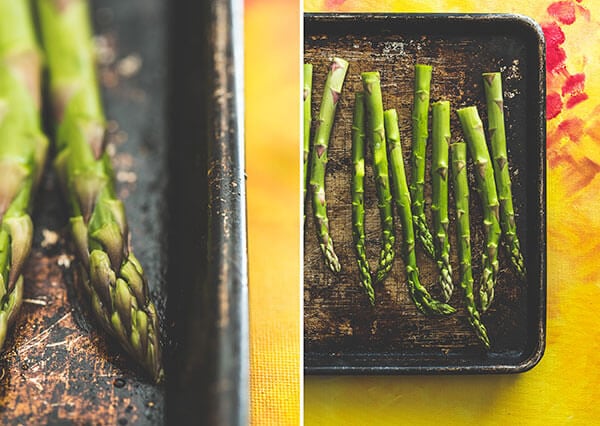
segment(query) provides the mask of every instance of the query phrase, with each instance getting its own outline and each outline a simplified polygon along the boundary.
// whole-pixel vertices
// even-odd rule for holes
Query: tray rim
[[[307,365],[310,360],[310,352],[303,348],[304,375],[388,375],[485,374],[512,374],[525,372],[536,366],[542,359],[546,346],[546,307],[547,303],[546,236],[546,113],[545,105],[546,93],[546,62],[545,39],[541,26],[533,19],[525,15],[512,13],[387,13],[383,12],[373,13],[305,13],[303,15],[303,52],[308,22],[351,21],[358,20],[376,22],[380,20],[391,20],[399,22],[412,21],[416,23],[448,21],[454,24],[468,24],[481,25],[485,23],[495,23],[516,25],[536,40],[537,52],[537,73],[535,73],[539,97],[537,110],[532,113],[535,119],[534,125],[537,130],[537,163],[536,186],[539,196],[533,206],[538,208],[540,215],[539,243],[540,249],[536,260],[539,264],[540,275],[528,283],[529,288],[536,291],[535,295],[540,300],[536,310],[531,310],[535,315],[535,327],[536,335],[532,340],[532,350],[521,360],[514,364],[486,364],[476,363],[461,366],[437,365],[418,366],[412,365],[379,366],[357,365],[336,365],[332,363],[325,365]],[[499,33],[493,28],[488,28],[489,33]],[[438,32],[434,29],[423,33],[434,34]],[[361,355],[353,355],[347,358],[358,359]],[[457,33],[464,32],[464,28],[460,28]]]

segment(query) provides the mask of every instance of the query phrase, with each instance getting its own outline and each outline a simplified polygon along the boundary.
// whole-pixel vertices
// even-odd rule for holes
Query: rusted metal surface
[[[332,56],[342,57],[350,63],[330,142],[326,181],[326,190],[331,233],[343,270],[336,276],[325,267],[317,241],[312,209],[308,206],[305,230],[304,287],[305,371],[312,373],[403,373],[519,371],[534,366],[543,351],[545,311],[543,170],[544,128],[543,42],[532,25],[509,17],[459,17],[395,15],[397,16],[335,15],[308,16],[305,20],[304,62],[313,63],[313,117],[317,115],[329,61]],[[482,316],[492,342],[491,351],[485,351],[470,328],[460,286],[453,199],[450,191],[450,223],[451,259],[455,289],[450,302],[459,312],[447,318],[427,317],[417,311],[408,294],[401,250],[402,235],[397,213],[395,219],[397,255],[392,271],[384,283],[375,287],[376,305],[371,309],[359,281],[351,230],[351,129],[354,92],[362,89],[360,72],[380,70],[384,108],[397,108],[407,174],[410,174],[411,118],[414,65],[418,62],[434,65],[430,101],[449,99],[452,109],[475,104],[486,122],[481,72],[503,69],[509,158],[519,233],[529,272],[526,282],[519,281],[511,269],[505,252],[500,252],[500,270],[495,299],[489,311]],[[376,269],[381,243],[381,232],[370,149],[366,151],[365,202],[366,249],[371,268]],[[482,221],[481,203],[476,193],[472,169],[470,164],[472,260],[476,289],[481,272],[481,252],[485,243]],[[435,264],[417,244],[417,258],[422,282],[437,299],[441,297]],[[429,142],[426,178],[426,212],[431,224],[431,186],[430,182],[431,142]],[[451,112],[452,142],[463,138],[457,115]]]

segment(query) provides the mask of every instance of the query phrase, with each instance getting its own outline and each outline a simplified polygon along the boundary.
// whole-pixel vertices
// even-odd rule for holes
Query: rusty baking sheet
[[[311,206],[307,206],[307,219],[304,234],[304,350],[305,373],[313,374],[507,373],[528,370],[541,359],[545,343],[545,93],[545,45],[540,28],[528,18],[511,15],[413,15],[305,14],[304,61],[313,63],[313,118],[317,113],[329,61],[334,56],[345,58],[350,63],[330,142],[326,186],[331,233],[343,270],[336,276],[325,267],[317,242]],[[500,268],[495,301],[483,318],[492,342],[491,350],[484,350],[469,326],[460,287],[456,287],[450,302],[459,312],[447,318],[431,318],[418,313],[407,293],[403,263],[398,255],[388,279],[376,288],[376,306],[371,308],[359,284],[351,231],[351,126],[354,92],[361,90],[360,72],[381,71],[384,108],[398,108],[406,168],[409,173],[414,66],[416,62],[433,64],[431,100],[448,99],[454,108],[476,104],[485,123],[486,117],[481,72],[502,70],[509,157],[518,230],[528,272],[526,282],[520,282],[510,268],[504,252],[500,253]],[[371,268],[376,267],[380,246],[380,224],[369,148],[366,154],[365,201],[366,247]],[[477,290],[481,267],[479,261],[484,239],[481,223],[481,206],[471,183],[471,227],[475,284]],[[417,253],[422,282],[436,298],[440,298],[435,265],[418,246]],[[450,229],[454,283],[459,280],[452,191],[450,191]],[[451,124],[453,141],[463,137],[456,114],[452,113]],[[426,211],[430,221],[431,185],[426,183]],[[397,228],[396,253],[400,252],[401,234]],[[429,177],[431,146],[429,142],[427,173]]]
[[[99,332],[78,299],[73,253],[67,230],[67,214],[53,171],[49,168],[34,207],[35,239],[25,276],[25,300],[17,322],[0,359],[0,410],[4,424],[46,424],[151,425],[176,424],[247,425],[248,413],[247,273],[242,128],[242,2],[237,0],[215,0],[204,2],[169,2],[165,0],[93,0],[92,7],[101,85],[108,123],[108,144],[113,156],[119,195],[125,200],[135,253],[144,267],[161,321],[167,380],[163,385],[154,386],[105,334]]]

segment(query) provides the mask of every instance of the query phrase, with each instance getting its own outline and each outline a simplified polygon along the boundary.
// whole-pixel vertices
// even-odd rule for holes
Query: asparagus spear
[[[150,298],[148,286],[140,264],[128,246],[129,233],[123,203],[116,198],[111,163],[104,146],[105,122],[98,89],[87,2],[80,0],[62,1],[38,0],[41,31],[48,62],[53,110],[58,126],[56,136],[57,154],[55,166],[71,210],[70,226],[79,257],[84,289],[89,297],[93,313],[101,325],[118,340],[125,350],[143,366],[156,382],[163,376],[156,309]]]
[[[392,208],[392,198],[390,190],[384,123],[383,103],[382,98],[379,72],[363,72],[361,76],[364,88],[366,109],[368,114],[367,127],[371,140],[379,210],[382,227],[382,245],[376,278],[376,282],[382,282],[392,267],[395,255],[394,246],[395,239]]]
[[[311,114],[311,102],[312,80],[312,72],[313,68],[312,64],[305,63],[303,68],[304,74],[303,81],[304,79],[303,92],[303,117],[304,123],[303,134],[304,138],[303,143],[303,152],[304,156],[303,161],[303,172],[304,170],[303,179],[303,202],[305,202],[307,190],[308,170],[308,165],[310,145],[310,133],[312,117]]]
[[[480,196],[483,206],[483,222],[486,235],[486,247],[482,255],[483,270],[480,289],[480,298],[481,308],[484,313],[489,308],[494,296],[494,287],[496,282],[499,264],[498,259],[498,244],[500,239],[499,204],[490,156],[487,147],[482,123],[476,107],[470,106],[457,111],[467,142],[470,154],[473,159],[476,170],[475,174]]]
[[[365,173],[364,158],[365,120],[364,109],[364,92],[357,92],[355,95],[355,102],[353,114],[352,137],[352,155],[354,167],[352,178],[352,216],[354,245],[356,250],[359,273],[361,283],[369,299],[371,305],[374,305],[375,296],[372,284],[370,269],[366,254],[365,247],[364,214],[365,216],[364,201],[364,177]]]
[[[394,198],[401,221],[404,242],[403,247],[403,254],[407,277],[407,282],[410,295],[417,308],[423,313],[429,315],[445,315],[454,313],[455,309],[451,306],[433,299],[425,287],[419,282],[419,272],[416,261],[414,228],[411,213],[411,199],[405,174],[399,130],[397,113],[395,109],[391,109],[384,112],[385,131],[390,147],[390,159],[392,175]]]
[[[320,247],[325,259],[326,264],[333,273],[339,272],[341,268],[338,258],[334,250],[333,241],[329,232],[329,223],[327,215],[327,207],[325,193],[325,174],[328,157],[328,149],[332,126],[348,66],[348,62],[340,58],[333,58],[326,80],[318,118],[316,125],[312,148],[311,159],[310,185],[313,193],[312,202],[315,219],[317,224]]]
[[[430,232],[425,214],[425,204],[424,195],[425,175],[426,147],[428,136],[428,114],[430,94],[430,85],[432,73],[432,69],[431,65],[415,64],[414,99],[412,115],[412,147],[411,156],[412,170],[410,184],[410,191],[412,202],[412,214],[417,238],[422,245],[425,251],[431,258],[435,257],[435,250],[432,236]]]
[[[448,155],[450,136],[450,105],[448,101],[440,101],[432,104],[432,185],[433,189],[432,200],[432,206],[433,226],[435,234],[435,257],[439,272],[439,281],[446,303],[450,298],[453,292],[452,271],[450,260],[450,241],[448,235],[449,220],[448,215]]]
[[[31,12],[28,0],[0,0],[0,205],[0,349],[3,347],[9,327],[13,324],[22,301],[23,289],[23,266],[29,254],[32,242],[33,226],[29,213],[46,157],[48,142],[42,131],[39,114],[40,104],[40,80],[41,60],[35,38],[31,17]]]
[[[485,326],[482,322],[474,300],[473,289],[473,279],[471,265],[470,219],[469,216],[469,193],[466,164],[467,148],[465,142],[458,142],[451,145],[452,167],[452,171],[456,208],[457,239],[458,241],[458,252],[460,260],[460,285],[463,290],[467,311],[469,315],[468,319],[471,326],[482,343],[489,349],[490,343]]]
[[[488,128],[491,141],[491,149],[494,162],[494,172],[500,205],[500,222],[503,235],[502,241],[515,270],[520,277],[524,278],[526,273],[523,256],[520,249],[520,244],[517,234],[511,187],[511,181],[508,166],[508,160],[506,142],[504,116],[501,74],[497,72],[483,74],[485,93],[487,103],[488,123]]]

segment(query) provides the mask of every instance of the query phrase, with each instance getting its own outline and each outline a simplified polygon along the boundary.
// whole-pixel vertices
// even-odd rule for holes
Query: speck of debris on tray
[[[118,181],[124,183],[134,183],[137,181],[137,177],[136,173],[129,171],[118,171],[116,176],[117,180]]]
[[[43,229],[42,231],[43,239],[41,243],[41,247],[45,248],[53,246],[57,244],[59,240],[59,235],[57,232],[47,229]]]
[[[113,38],[108,35],[99,35],[94,38],[94,44],[96,52],[97,60],[100,65],[109,65],[115,62],[116,56]]]
[[[58,257],[57,262],[58,265],[65,268],[70,268],[71,262],[73,257],[64,253]]]
[[[125,78],[129,78],[137,74],[142,66],[142,57],[138,54],[131,54],[118,61],[117,66],[117,70],[120,76]]]

